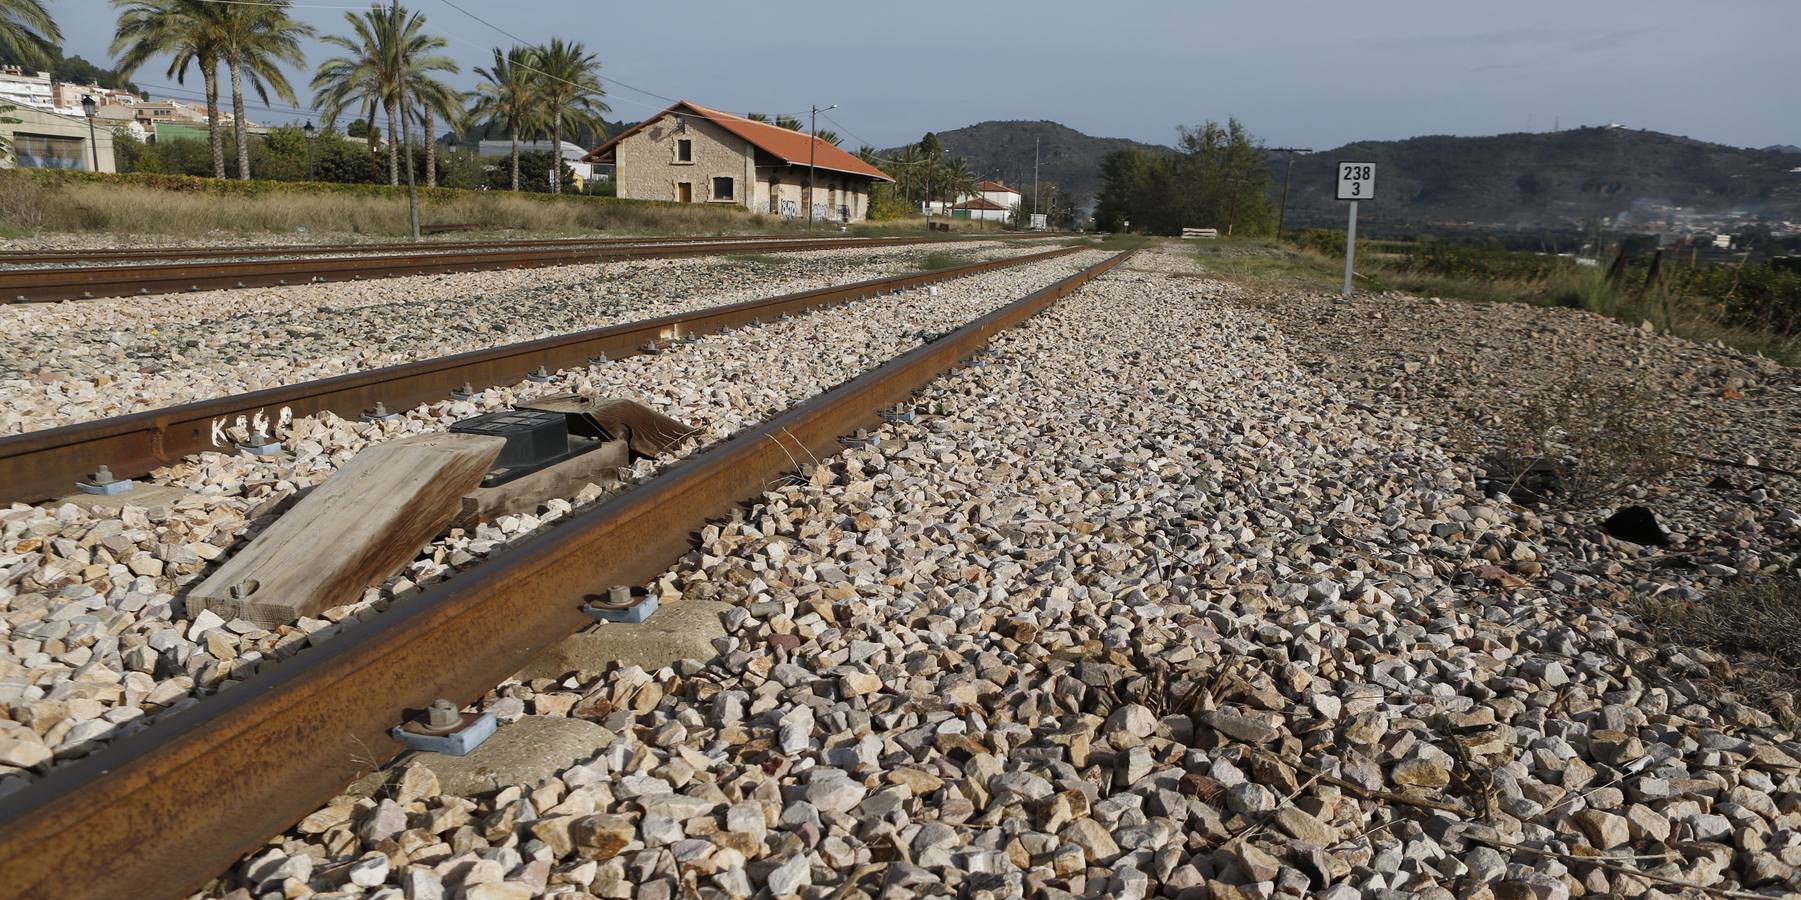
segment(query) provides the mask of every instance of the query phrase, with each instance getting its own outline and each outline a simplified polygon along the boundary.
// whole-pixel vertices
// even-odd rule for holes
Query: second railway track
[[[830,238],[678,241],[535,246],[514,244],[484,249],[421,248],[410,252],[380,252],[375,254],[114,265],[44,267],[0,271],[0,302],[21,303],[164,294],[201,290],[263,287],[477,271],[541,267],[648,258],[670,258],[738,253],[775,253],[944,242],[942,238],[900,237],[892,238]]]
[[[120,478],[134,478],[195,453],[232,447],[215,442],[214,425],[263,412],[271,417],[283,410],[296,417],[328,411],[352,417],[380,402],[394,410],[443,399],[466,384],[480,388],[516,382],[542,366],[552,370],[583,364],[601,356],[617,358],[641,352],[647,344],[717,331],[827,305],[1066,255],[1080,248],[1063,248],[920,273],[856,282],[603,327],[317,380],[37,431],[0,437],[0,502],[43,500],[70,493],[77,482],[104,465]]]
[[[105,248],[89,250],[0,251],[0,267],[144,261],[177,261],[360,255],[379,253],[410,253],[419,254],[464,251],[522,250],[579,247],[660,244],[699,244],[759,240],[804,240],[804,237],[772,238],[741,234],[700,236],[604,236],[540,239],[462,240],[411,242],[331,243],[226,246]]]

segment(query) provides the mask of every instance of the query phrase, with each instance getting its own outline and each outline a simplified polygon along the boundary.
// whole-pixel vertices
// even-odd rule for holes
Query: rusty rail
[[[211,289],[246,288],[475,271],[541,267],[648,258],[672,258],[735,253],[769,253],[902,245],[935,242],[933,238],[900,237],[896,238],[827,238],[612,245],[608,244],[422,253],[417,246],[404,253],[137,265],[71,266],[0,271],[0,302],[19,303],[120,296],[141,296]]]
[[[259,676],[147,728],[0,800],[0,897],[179,897],[211,879],[360,775],[400,751],[386,729],[438,696],[471,702],[541,651],[587,622],[577,605],[611,585],[644,583],[691,549],[692,534],[739,503],[757,496],[797,458],[832,455],[838,437],[875,422],[879,411],[896,404],[986,346],[990,340],[1125,260],[1129,250],[1003,307],[733,437],[656,477],[515,546],[489,562],[410,599]]]
[[[327,411],[354,417],[379,402],[396,411],[444,399],[467,383],[480,388],[518,382],[541,365],[553,371],[586,364],[603,354],[613,359],[636,354],[647,344],[693,334],[705,334],[803,310],[1057,257],[1080,248],[1062,248],[921,273],[870,280],[621,324],[285,386],[21,434],[0,437],[0,502],[43,500],[72,493],[75,484],[105,464],[119,479],[136,477],[196,453],[214,449],[213,425],[262,412],[272,419],[283,407],[296,417]]]

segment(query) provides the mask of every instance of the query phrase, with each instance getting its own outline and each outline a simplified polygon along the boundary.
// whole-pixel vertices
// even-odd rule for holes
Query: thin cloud
[[[1444,32],[1399,36],[1372,41],[1371,46],[1401,50],[1458,49],[1514,46],[1524,44],[1542,44],[1555,39],[1559,36],[1557,32],[1544,26],[1528,25],[1496,30],[1473,32]]]
[[[1632,42],[1641,37],[1657,30],[1657,26],[1642,26],[1601,33],[1578,41],[1571,45],[1572,50],[1583,52],[1591,52],[1614,49]]]

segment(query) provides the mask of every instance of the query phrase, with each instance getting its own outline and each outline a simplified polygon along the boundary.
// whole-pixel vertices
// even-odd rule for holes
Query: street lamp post
[[[97,141],[96,132],[94,121],[97,111],[97,103],[91,95],[84,95],[81,102],[90,130],[90,143],[92,163],[92,171],[99,173]]]
[[[306,180],[310,182],[313,178],[313,166],[311,148],[316,129],[312,122],[308,119],[303,128],[306,150]]]
[[[811,130],[809,146],[809,171],[806,194],[806,200],[808,208],[808,228],[811,229],[814,223],[815,171],[817,135],[817,116],[819,112],[836,109],[838,105],[834,104],[822,109],[815,105],[811,105]]]

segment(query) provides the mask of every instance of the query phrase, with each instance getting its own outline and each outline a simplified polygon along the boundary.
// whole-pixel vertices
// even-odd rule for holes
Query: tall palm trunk
[[[435,187],[437,183],[435,167],[435,146],[434,111],[428,103],[423,109],[423,125],[425,145],[425,156],[424,163],[426,187]]]
[[[202,62],[201,69],[205,85],[210,149],[213,161],[214,177],[220,179],[226,179],[226,170],[219,118],[218,89],[215,60],[207,59]]]
[[[250,180],[251,176],[246,127],[246,114],[244,105],[241,81],[241,64],[237,58],[228,58],[234,118],[234,131],[238,166],[238,175],[241,180]]]
[[[367,124],[365,135],[366,144],[369,149],[370,174],[371,184],[379,184],[379,171],[376,144],[377,135],[374,123],[374,116],[376,107],[374,99],[370,98],[366,108],[365,120]]]
[[[561,109],[559,106],[553,114],[553,139],[551,167],[551,185],[553,194],[561,194],[561,147]]]
[[[399,161],[400,133],[398,129],[395,105],[391,99],[383,100],[383,105],[388,126],[388,151],[390,186],[398,187],[400,182],[399,177]]]
[[[511,190],[517,193],[520,189],[520,161],[518,128],[515,124],[509,130],[511,145],[510,155],[511,159]]]

